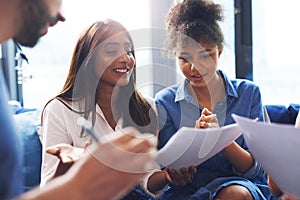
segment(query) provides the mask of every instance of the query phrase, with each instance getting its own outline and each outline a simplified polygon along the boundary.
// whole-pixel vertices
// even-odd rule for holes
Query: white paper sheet
[[[260,162],[265,171],[270,175],[284,193],[290,194],[300,198],[300,132],[300,128],[296,128],[292,125],[273,124],[269,124],[261,122],[254,122],[246,118],[235,115],[232,116],[238,124],[244,131],[244,138],[251,152],[257,161]]]
[[[237,124],[233,124],[218,128],[200,129],[185,127],[180,128],[177,133],[173,135],[164,147],[157,152],[156,159],[157,163],[163,166],[167,166],[178,170],[182,167],[188,167],[192,165],[196,166],[202,163],[213,156],[219,152],[231,143],[241,135],[242,131]]]

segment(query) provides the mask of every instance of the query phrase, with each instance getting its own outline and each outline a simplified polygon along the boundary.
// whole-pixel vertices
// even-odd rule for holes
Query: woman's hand
[[[281,200],[298,200],[300,199],[293,196],[286,194],[284,194],[281,198]]]
[[[281,199],[282,200],[299,200],[299,199],[291,195],[285,194],[283,194],[283,192],[281,190],[271,177],[268,174],[267,178],[268,180],[268,184],[271,191],[275,196],[275,197],[280,198],[278,197],[282,196]]]
[[[199,118],[196,122],[195,128],[217,128],[219,127],[218,120],[216,114],[214,114],[206,108],[205,107],[202,111],[200,118]]]
[[[86,154],[86,152],[84,148],[80,148],[69,145],[69,144],[62,143],[52,146],[51,146],[46,149],[46,153],[56,156],[60,159],[60,161],[55,172],[55,173],[52,178],[54,178],[66,173],[73,164]]]
[[[85,153],[85,149],[84,148],[80,148],[69,145],[70,144],[61,143],[47,148],[46,151],[46,153],[48,153],[58,157],[62,163],[73,163],[83,157]]]
[[[164,169],[166,177],[169,183],[170,183],[177,186],[183,186],[192,181],[192,176],[197,170],[195,166],[191,166],[187,168],[180,168],[179,172],[174,169],[168,168]]]

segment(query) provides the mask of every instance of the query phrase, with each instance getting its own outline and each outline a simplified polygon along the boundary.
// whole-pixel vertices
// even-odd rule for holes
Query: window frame
[[[234,17],[235,25],[235,34],[234,38],[235,44],[235,72],[236,78],[242,78],[250,80],[253,80],[253,76],[252,35],[252,8],[251,6],[252,0],[234,0],[234,9],[235,13]],[[2,44],[1,48],[2,50],[2,56],[1,60],[3,72],[7,83],[10,95],[10,99],[19,101],[23,105],[22,83],[18,83],[17,72],[15,68],[17,62],[15,59],[17,49],[12,40],[10,40]],[[163,1],[159,0],[152,0],[150,5],[151,13],[156,13],[151,15],[151,26],[154,27],[164,28],[165,14],[170,7],[174,2],[174,0],[167,0]],[[176,82],[176,75],[170,75],[169,71],[162,72],[158,72],[157,67],[152,67],[152,79],[153,83],[158,83],[164,86],[169,85],[174,82]],[[154,49],[152,49],[152,63],[157,63],[170,66],[173,72],[176,72],[176,62],[167,58],[162,57],[160,52],[158,52]],[[153,95],[161,89],[154,86],[152,90]],[[160,39],[156,35],[152,35],[152,40],[155,42]]]

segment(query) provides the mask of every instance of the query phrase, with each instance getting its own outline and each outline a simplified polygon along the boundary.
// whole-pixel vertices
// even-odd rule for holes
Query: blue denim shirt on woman
[[[252,194],[255,199],[271,199],[271,194],[267,185],[267,181],[264,176],[264,171],[256,161],[252,168],[244,174],[238,173],[220,152],[208,160],[197,167],[197,171],[193,176],[192,182],[183,187],[171,186],[163,196],[162,199],[187,199],[187,197],[194,195],[198,192],[200,196],[207,192],[202,192],[208,190],[212,198],[220,188],[224,187],[229,184],[237,184],[244,185]],[[162,148],[172,136],[183,126],[190,127],[195,127],[195,121],[199,119],[202,109],[187,89],[188,80],[177,85],[166,88],[158,92],[155,97],[160,125],[160,130],[158,138],[158,149]],[[228,79],[224,73],[219,70],[218,73],[224,80],[226,89],[226,98],[216,104],[215,108],[212,112],[217,115],[220,126],[235,123],[231,115],[235,114],[253,119],[258,118],[263,121],[263,112],[261,96],[259,87],[252,82],[247,80],[236,79],[232,80]],[[248,149],[242,135],[236,141],[241,147],[248,151]]]

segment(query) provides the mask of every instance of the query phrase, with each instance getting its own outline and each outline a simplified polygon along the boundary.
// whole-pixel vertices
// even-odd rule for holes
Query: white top
[[[74,112],[67,108],[63,103],[56,99],[55,99],[46,106],[43,116],[43,125],[39,131],[41,138],[43,146],[43,153],[41,173],[41,185],[44,185],[54,174],[59,163],[59,159],[55,156],[45,153],[46,148],[57,144],[64,143],[69,144],[75,147],[85,148],[86,141],[90,140],[90,136],[84,133],[84,137],[80,137],[81,127],[77,124],[77,120],[81,115]],[[96,104],[96,118],[94,126],[95,134],[99,133],[103,135],[110,134],[119,131],[122,127],[123,122],[122,118],[118,121],[115,130],[112,129],[106,120],[102,111],[100,107]],[[146,97],[147,100],[152,107],[156,111],[154,100],[150,97]],[[67,104],[71,107],[78,111],[78,106]]]

